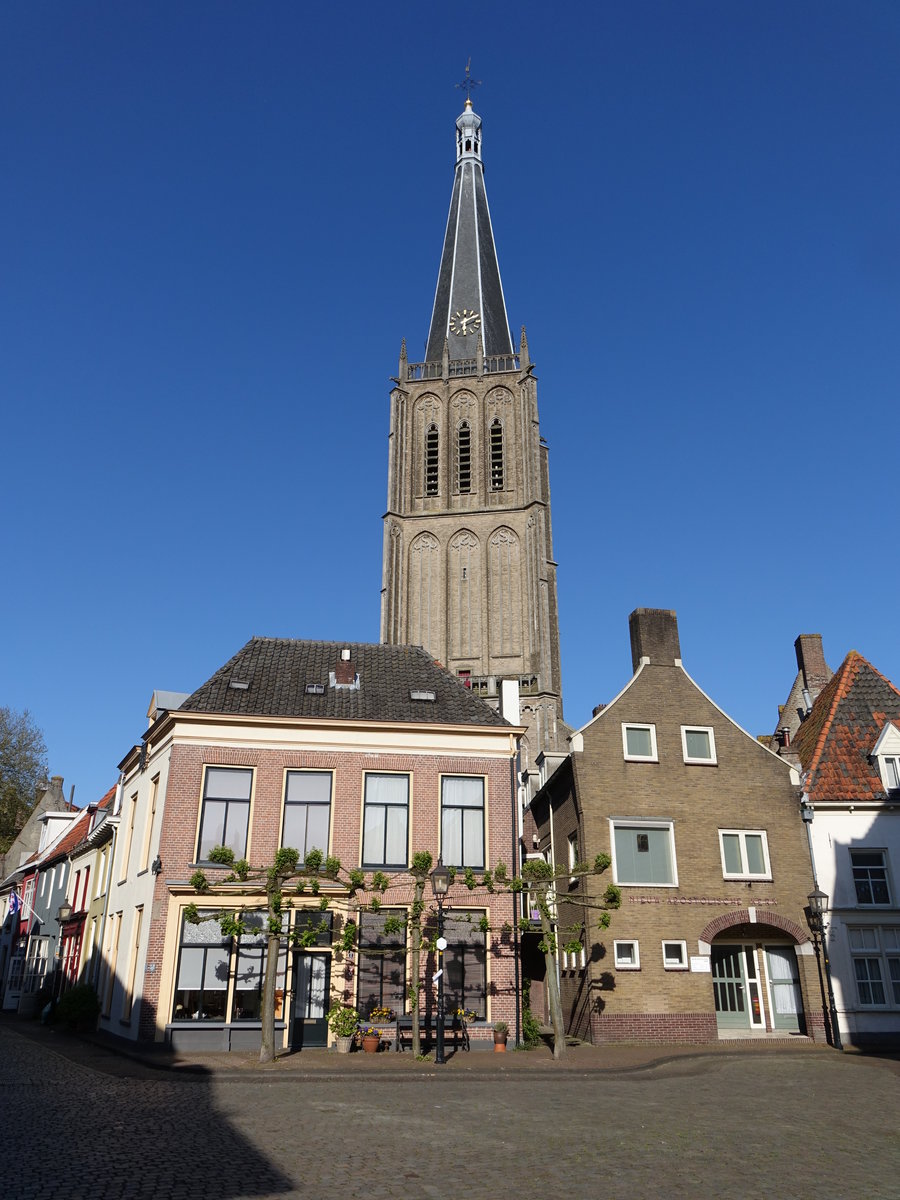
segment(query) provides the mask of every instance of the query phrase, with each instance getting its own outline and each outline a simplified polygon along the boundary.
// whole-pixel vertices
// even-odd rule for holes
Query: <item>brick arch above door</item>
[[[709,922],[700,934],[700,940],[710,943],[721,933],[734,926],[745,926],[753,924],[777,928],[791,937],[798,945],[809,941],[809,935],[799,924],[775,913],[765,912],[761,920],[751,921],[750,909],[739,909],[720,916]]]

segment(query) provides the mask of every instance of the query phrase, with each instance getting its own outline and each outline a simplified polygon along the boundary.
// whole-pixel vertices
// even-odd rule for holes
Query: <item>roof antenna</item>
[[[467,94],[466,106],[471,107],[471,92],[474,87],[480,86],[482,81],[472,79],[470,74],[471,60],[470,55],[465,70],[465,79],[454,86],[465,90]]]

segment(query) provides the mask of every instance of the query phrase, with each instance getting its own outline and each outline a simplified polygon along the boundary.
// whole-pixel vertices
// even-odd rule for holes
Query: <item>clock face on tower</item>
[[[458,336],[463,336],[469,333],[475,332],[479,329],[481,322],[480,314],[476,311],[464,308],[455,312],[450,319],[449,328],[452,333]]]

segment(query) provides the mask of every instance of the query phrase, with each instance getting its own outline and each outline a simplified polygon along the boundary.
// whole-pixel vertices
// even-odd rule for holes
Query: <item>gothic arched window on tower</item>
[[[429,496],[434,496],[438,494],[438,431],[436,425],[431,424],[426,431],[425,448],[425,493]]]
[[[471,493],[471,430],[468,422],[464,421],[459,425],[458,436],[458,488],[460,493]]]
[[[504,485],[503,428],[499,418],[495,418],[490,427],[490,467],[491,491],[503,491]]]

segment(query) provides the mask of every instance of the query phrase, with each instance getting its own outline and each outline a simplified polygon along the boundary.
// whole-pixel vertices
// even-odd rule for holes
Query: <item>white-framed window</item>
[[[332,782],[332,772],[290,770],[286,772],[285,785],[283,825],[281,846],[297,849],[302,862],[309,850],[318,849],[327,855],[329,846],[329,834]]]
[[[24,989],[26,993],[37,993],[41,988],[47,973],[49,958],[49,947],[50,939],[46,936],[36,936],[31,938],[27,953],[27,964],[25,974]]]
[[[402,869],[408,865],[408,839],[410,778],[408,774],[366,773],[365,778],[362,866],[377,868],[382,867]]]
[[[485,865],[485,785],[483,777],[443,776],[441,782],[441,854],[445,865],[463,868],[483,869]]]
[[[859,1005],[869,1007],[900,1007],[900,927],[861,927],[849,926],[848,933]]]
[[[651,762],[658,762],[655,724],[627,723],[622,723],[623,752],[626,761]]]
[[[891,904],[891,899],[887,873],[886,852],[882,849],[870,849],[858,848],[850,850],[851,865],[858,905],[874,906]]]
[[[887,790],[892,791],[900,789],[900,756],[890,755],[881,756],[882,773],[883,781]]]
[[[687,946],[685,941],[679,941],[663,940],[662,947],[663,966],[665,970],[688,970]]]
[[[638,886],[676,886],[678,881],[675,854],[673,822],[669,821],[642,821],[622,818],[610,820],[614,878],[616,884]]]
[[[573,883],[577,882],[577,876],[575,872],[575,868],[579,863],[579,853],[578,834],[577,831],[569,835],[567,848],[568,850],[568,866],[570,873],[570,882]]]
[[[253,772],[251,768],[207,766],[205,773],[197,857],[198,862],[206,861],[210,850],[217,846],[224,846],[233,850],[236,859],[244,859],[247,852]]]
[[[771,873],[766,832],[761,830],[719,830],[720,848],[724,879],[771,879]]]
[[[614,940],[614,964],[617,970],[640,970],[639,942],[635,940]]]
[[[712,727],[694,726],[683,726],[680,727],[684,761],[686,764],[707,765],[717,765],[714,731]]]
[[[562,969],[567,970],[575,970],[584,969],[586,962],[586,955],[584,945],[577,951],[568,951],[563,948],[562,955]]]

